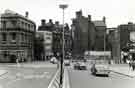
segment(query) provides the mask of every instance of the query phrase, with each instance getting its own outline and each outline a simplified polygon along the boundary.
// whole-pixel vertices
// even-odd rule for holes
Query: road
[[[1,76],[0,77],[0,88],[47,88],[55,73],[57,69],[56,70],[56,66],[51,65],[53,64],[39,63],[26,63],[28,64],[23,64],[19,65],[19,66],[15,64],[11,64],[7,65],[3,64],[1,65],[0,63],[0,70],[6,70],[7,72],[7,73]]]
[[[69,80],[70,88],[135,88],[135,78],[130,78],[126,76],[122,75],[120,75],[116,73],[111,72],[109,77],[96,77],[92,75],[91,75],[90,71],[86,70],[87,71],[83,70],[75,70],[71,68],[66,68],[68,72],[69,78]]]

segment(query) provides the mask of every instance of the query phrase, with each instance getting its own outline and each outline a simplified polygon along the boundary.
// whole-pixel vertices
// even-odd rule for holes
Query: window
[[[15,26],[16,28],[17,23],[17,22],[18,21],[15,20],[11,21],[11,22],[14,28]]]
[[[3,55],[5,59],[7,56],[7,51],[3,51]]]
[[[24,41],[25,37],[23,36],[25,36],[22,32],[21,35],[21,41]]]
[[[12,34],[12,40],[16,40],[16,33],[12,33],[11,36]]]
[[[50,37],[46,37],[47,41],[48,40],[52,39]]]
[[[6,28],[6,21],[2,21],[2,23],[1,24],[4,29]]]
[[[2,33],[2,41],[6,41],[7,40],[7,36],[6,33]]]

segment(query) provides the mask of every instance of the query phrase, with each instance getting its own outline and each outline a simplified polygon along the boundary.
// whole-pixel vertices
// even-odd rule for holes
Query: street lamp
[[[63,66],[63,62],[65,55],[64,45],[65,45],[64,32],[64,10],[69,6],[66,4],[60,4],[59,7],[60,8],[63,10],[63,38],[62,36],[63,40],[63,45],[62,49],[63,55],[62,54],[63,57],[61,59],[61,64],[60,62],[61,66],[60,79],[60,88],[62,88],[63,80],[63,71],[64,73]]]

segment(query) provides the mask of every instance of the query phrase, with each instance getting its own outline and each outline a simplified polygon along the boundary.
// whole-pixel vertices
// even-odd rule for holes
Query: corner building
[[[0,62],[15,62],[17,58],[20,61],[30,61],[34,59],[34,39],[36,26],[34,22],[28,19],[28,12],[26,12],[26,16],[23,16],[19,14],[9,10],[6,10],[5,13],[2,14],[0,18],[1,19],[0,24],[1,24],[0,29]]]

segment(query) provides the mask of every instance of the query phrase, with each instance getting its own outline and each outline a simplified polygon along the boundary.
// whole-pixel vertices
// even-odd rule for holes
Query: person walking
[[[132,65],[132,69],[134,72],[135,68],[135,61],[133,61],[131,65]]]

